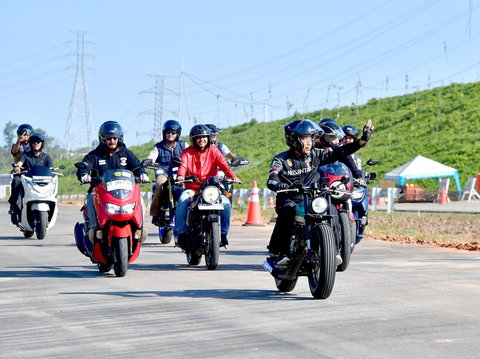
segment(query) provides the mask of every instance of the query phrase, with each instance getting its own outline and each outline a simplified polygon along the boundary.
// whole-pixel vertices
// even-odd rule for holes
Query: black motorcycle
[[[290,240],[290,252],[287,261],[269,257],[263,263],[264,268],[270,272],[274,278],[277,289],[282,292],[291,292],[295,287],[299,276],[307,276],[311,293],[316,299],[325,299],[329,297],[333,289],[336,273],[335,257],[336,253],[336,247],[331,215],[329,209],[331,205],[330,194],[334,189],[328,186],[328,181],[323,179],[321,183],[315,183],[309,186],[296,186],[290,189],[282,190],[277,192],[298,192],[303,194],[303,201],[296,206],[297,213],[295,217],[295,231]]]
[[[168,170],[164,169],[157,163],[150,164],[147,168],[154,170],[155,178],[160,177],[163,183],[159,206],[160,213],[158,217],[158,235],[161,243],[166,244],[170,243],[173,237],[174,222],[176,205],[177,202],[174,195],[174,185],[176,177],[176,173],[180,164],[181,166],[181,160],[177,157],[172,158],[172,167]],[[152,192],[155,193],[156,187],[156,183],[154,183],[152,187]]]
[[[227,193],[224,184],[234,183],[232,179],[221,180],[217,177],[213,176],[204,182],[199,182],[195,176],[188,176],[182,181],[176,181],[177,184],[189,182],[198,182],[201,187],[200,193],[193,195],[187,213],[187,242],[181,246],[182,250],[186,253],[187,263],[190,265],[199,265],[202,255],[205,255],[205,259],[206,265],[209,270],[215,270],[218,264],[221,238],[221,213],[224,208],[221,195]]]

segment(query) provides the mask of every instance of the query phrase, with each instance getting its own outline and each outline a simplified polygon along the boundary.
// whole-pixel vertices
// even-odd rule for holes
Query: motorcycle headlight
[[[108,203],[104,203],[107,210],[110,214],[119,214],[121,213],[132,214],[136,206],[136,202],[134,202],[121,206],[111,203],[106,202]]]
[[[210,203],[214,203],[218,201],[220,196],[220,192],[218,188],[214,186],[208,186],[204,188],[202,192],[202,197],[206,202]]]
[[[326,211],[328,204],[325,198],[321,197],[316,197],[311,203],[311,207],[313,212],[319,214],[320,214]]]

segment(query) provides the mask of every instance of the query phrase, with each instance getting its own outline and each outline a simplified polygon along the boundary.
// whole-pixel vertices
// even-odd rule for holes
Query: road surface
[[[61,206],[57,225],[48,232],[45,240],[27,239],[9,222],[6,201],[0,204],[0,291],[0,358],[264,358],[428,358],[477,357],[480,349],[480,257],[478,253],[365,240],[355,248],[348,271],[337,274],[334,290],[328,300],[315,300],[311,297],[306,278],[300,278],[293,293],[278,293],[271,276],[261,266],[272,227],[245,227],[238,223],[232,225],[229,248],[222,250],[218,270],[208,271],[204,265],[189,268],[183,254],[171,245],[161,245],[153,232],[143,247],[138,261],[130,265],[127,276],[123,278],[100,274],[89,260],[77,251],[73,237],[73,224],[82,217],[77,206]]]

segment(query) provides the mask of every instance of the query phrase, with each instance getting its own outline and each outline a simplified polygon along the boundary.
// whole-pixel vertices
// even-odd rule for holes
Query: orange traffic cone
[[[270,197],[268,203],[268,207],[270,208],[274,208],[275,206],[274,200],[273,197]]]
[[[252,188],[251,195],[249,198],[248,207],[247,221],[244,225],[264,226],[261,216],[260,207],[259,194],[258,196],[259,190],[257,186],[257,182],[254,180],[252,184]]]

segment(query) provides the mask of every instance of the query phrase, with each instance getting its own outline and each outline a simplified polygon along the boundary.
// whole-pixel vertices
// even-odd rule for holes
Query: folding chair
[[[461,200],[464,200],[466,196],[469,203],[472,199],[475,199],[480,200],[480,195],[475,189],[476,182],[476,178],[474,177],[472,178],[468,178],[468,179],[464,188],[464,189]]]

